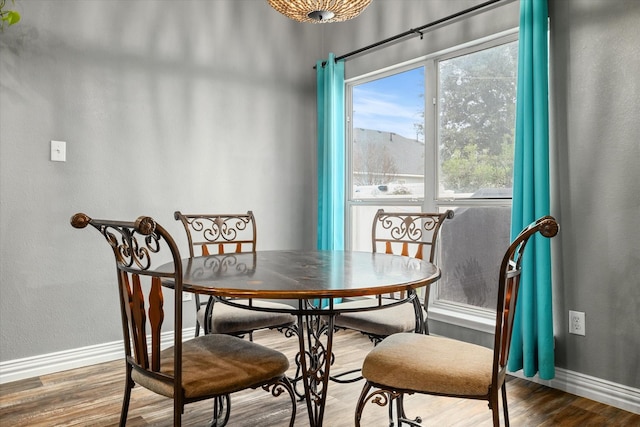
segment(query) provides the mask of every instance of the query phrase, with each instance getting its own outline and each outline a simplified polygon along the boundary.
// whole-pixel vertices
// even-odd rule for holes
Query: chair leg
[[[262,385],[262,389],[272,394],[272,396],[277,397],[281,395],[285,390],[289,395],[292,406],[292,412],[290,420],[289,427],[293,427],[294,426],[297,410],[297,404],[296,393],[290,381],[285,375],[275,381]]]
[[[493,422],[493,426],[496,427],[500,427],[499,406],[498,391],[496,390],[497,391],[492,391],[489,399],[489,408],[490,408],[492,412]]]
[[[400,394],[397,399],[397,407],[398,427],[402,426],[403,424],[407,424],[414,427],[421,427],[422,418],[419,416],[413,419],[408,418],[404,409],[404,394]]]
[[[355,427],[360,427],[360,423],[362,415],[367,398],[368,393],[372,386],[369,382],[366,382],[362,390],[356,406],[355,419]]]
[[[389,427],[395,427],[395,425],[393,417],[393,403],[390,392],[389,394],[388,392],[388,397],[387,397],[389,401],[388,412]],[[401,426],[400,415],[400,401],[398,400],[397,414],[398,426],[399,427]]]
[[[230,397],[228,394],[220,396],[214,398],[214,406],[213,417],[208,427],[224,427],[227,423],[229,419],[230,413]]]
[[[124,427],[126,424],[131,393],[134,383],[131,378],[131,374],[132,368],[128,363],[126,366],[126,375],[124,395],[123,400],[120,419],[119,426]]]
[[[294,426],[297,410],[297,403],[296,394],[293,386],[286,376],[284,377],[277,383],[282,385],[286,389],[289,394],[292,405],[292,412],[290,420],[289,427],[293,427]]]
[[[181,427],[181,419],[183,408],[177,403],[179,402],[174,401],[174,406],[173,423],[173,427]]]
[[[508,412],[507,399],[506,386],[506,382],[504,382],[502,386],[502,393],[503,407],[505,422],[505,427],[509,427],[509,419]]]

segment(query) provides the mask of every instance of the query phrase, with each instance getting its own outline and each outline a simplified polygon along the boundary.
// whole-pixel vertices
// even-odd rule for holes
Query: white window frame
[[[346,154],[347,172],[345,182],[345,247],[351,250],[351,237],[352,233],[351,214],[353,208],[361,206],[420,206],[422,210],[434,212],[452,207],[511,207],[511,199],[438,199],[437,192],[439,163],[437,146],[438,136],[438,107],[437,103],[438,83],[437,65],[440,61],[518,40],[518,28],[515,28],[409,61],[345,80],[345,104]],[[420,66],[425,66],[425,95],[425,121],[424,125],[425,161],[425,172],[424,199],[409,198],[369,199],[360,200],[353,197],[352,190],[353,186],[351,169],[352,161],[352,133],[351,118],[353,91],[354,86],[402,72]],[[494,332],[495,318],[495,311],[449,301],[436,299],[438,282],[432,285],[429,301],[429,317],[433,320],[489,333]]]

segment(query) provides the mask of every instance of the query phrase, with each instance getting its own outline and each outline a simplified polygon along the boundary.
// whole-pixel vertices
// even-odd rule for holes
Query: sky
[[[424,67],[414,69],[354,86],[353,91],[353,128],[362,128],[395,133],[410,139],[416,139],[415,123],[423,122],[424,100]],[[418,138],[423,141],[423,135]]]

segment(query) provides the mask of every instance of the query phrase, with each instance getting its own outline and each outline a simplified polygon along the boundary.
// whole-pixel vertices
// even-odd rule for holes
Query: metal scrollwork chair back
[[[411,257],[434,262],[437,242],[441,228],[445,220],[453,218],[453,211],[449,210],[441,213],[425,213],[389,212],[379,209],[375,214],[372,225],[372,251]],[[417,296],[412,300],[414,304],[403,304],[379,310],[343,313],[335,317],[335,325],[340,328],[357,330],[367,335],[376,343],[393,333],[414,331],[420,333],[428,333],[427,313],[429,286],[422,289],[423,295],[422,302]],[[371,304],[371,301],[361,300],[342,303],[337,306],[345,308],[349,305],[362,305]],[[404,298],[404,295],[389,295],[385,297],[392,301],[398,297]],[[378,302],[384,305],[384,300]]]
[[[293,407],[290,425],[294,423],[296,407],[292,388],[285,375],[289,365],[287,357],[281,353],[232,336],[222,335],[204,336],[182,342],[182,263],[179,251],[172,236],[150,217],[141,216],[134,222],[93,219],[81,212],[71,218],[71,226],[81,229],[90,225],[100,232],[112,249],[115,258],[126,364],[126,381],[120,421],[121,427],[126,424],[131,391],[136,384],[162,395],[173,399],[173,425],[180,426],[185,404],[206,399],[214,399],[214,425],[224,425],[228,418],[230,408],[228,394],[244,389],[262,387],[276,395],[288,390]],[[167,348],[161,350],[162,326],[166,323],[173,327],[173,340]],[[164,289],[169,289],[165,286],[171,286],[173,310],[166,310]],[[156,267],[163,263],[172,267],[160,270]]]
[[[505,252],[499,271],[498,282],[498,294],[493,349],[443,337],[409,333],[394,334],[383,340],[366,356],[362,366],[362,374],[366,381],[356,407],[355,424],[359,426],[363,410],[367,401],[391,408],[396,401],[396,421],[388,420],[396,426],[406,425],[419,426],[421,418],[409,419],[405,415],[402,403],[404,395],[416,393],[472,399],[487,400],[492,411],[494,426],[499,426],[498,396],[501,388],[505,423],[509,425],[505,383],[506,368],[517,301],[524,250],[528,240],[538,232],[544,237],[551,238],[558,233],[559,225],[553,217],[545,216],[526,227],[513,241]]]
[[[218,255],[236,253],[256,253],[257,230],[255,218],[252,210],[244,214],[184,214],[177,210],[173,217],[181,222],[187,235],[190,257]],[[296,323],[296,317],[285,311],[292,308],[284,303],[278,302],[248,299],[237,303],[249,306],[258,306],[274,310],[275,311],[250,311],[237,306],[227,305],[210,296],[205,303],[199,295],[195,293],[196,315],[197,320],[195,336],[199,336],[201,326],[205,334],[220,333],[241,336],[248,335],[250,340],[253,340],[253,331],[261,329],[274,328],[286,328]],[[277,312],[281,307],[285,312]]]
[[[376,299],[367,298],[351,301],[347,301],[336,304],[335,308],[345,310],[356,308],[360,309],[352,312],[346,311],[335,316],[334,328],[355,330],[367,335],[375,345],[391,334],[402,332],[428,333],[427,311],[430,286],[421,289],[423,294],[422,302],[414,290],[410,295],[391,295],[380,296]],[[389,212],[379,209],[375,214],[372,224],[372,251],[411,257],[434,262],[437,243],[441,228],[445,220],[453,218],[454,214],[451,209],[441,213],[413,212]],[[353,369],[331,376],[332,380],[339,383],[348,383],[360,380],[361,376],[351,376],[361,369]],[[385,308],[367,310],[367,307],[377,307],[388,304]],[[403,299],[411,302],[401,303]]]

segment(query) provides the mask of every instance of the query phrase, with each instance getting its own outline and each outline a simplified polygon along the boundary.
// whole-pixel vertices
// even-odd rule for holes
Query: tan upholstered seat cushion
[[[482,396],[487,394],[491,383],[493,351],[485,347],[442,337],[410,333],[402,333],[387,337],[367,355],[363,363],[362,374],[368,381],[398,389],[420,392],[453,395]],[[499,384],[505,379],[503,374]]]
[[[212,334],[195,338],[183,343],[182,372],[182,382],[186,398],[193,398],[230,393],[263,383],[271,379],[284,375],[289,366],[288,359],[284,354],[252,342],[228,335]],[[169,397],[173,397],[173,390],[172,386],[144,375],[134,369],[131,375],[135,382],[159,394]],[[173,346],[162,351],[161,366],[161,372],[172,375],[174,371]]]
[[[213,309],[212,323],[210,329],[212,333],[227,334],[233,334],[283,325],[290,325],[296,323],[296,317],[288,313],[268,312],[245,309],[230,306],[220,302],[216,302]],[[286,310],[291,310],[291,306],[283,303],[259,300],[253,300],[252,303],[255,306]],[[200,325],[204,325],[205,305],[197,312],[197,319]],[[248,305],[248,300],[243,300],[239,303]]]
[[[395,333],[415,331],[415,313],[413,303],[405,303],[393,307],[366,311],[343,313],[336,316],[334,322],[335,326],[345,328],[356,330],[380,336],[387,336]],[[371,306],[377,305],[377,299],[361,299],[363,300],[350,301],[338,304],[334,307],[341,309]],[[426,313],[423,309],[423,315],[426,320]]]

